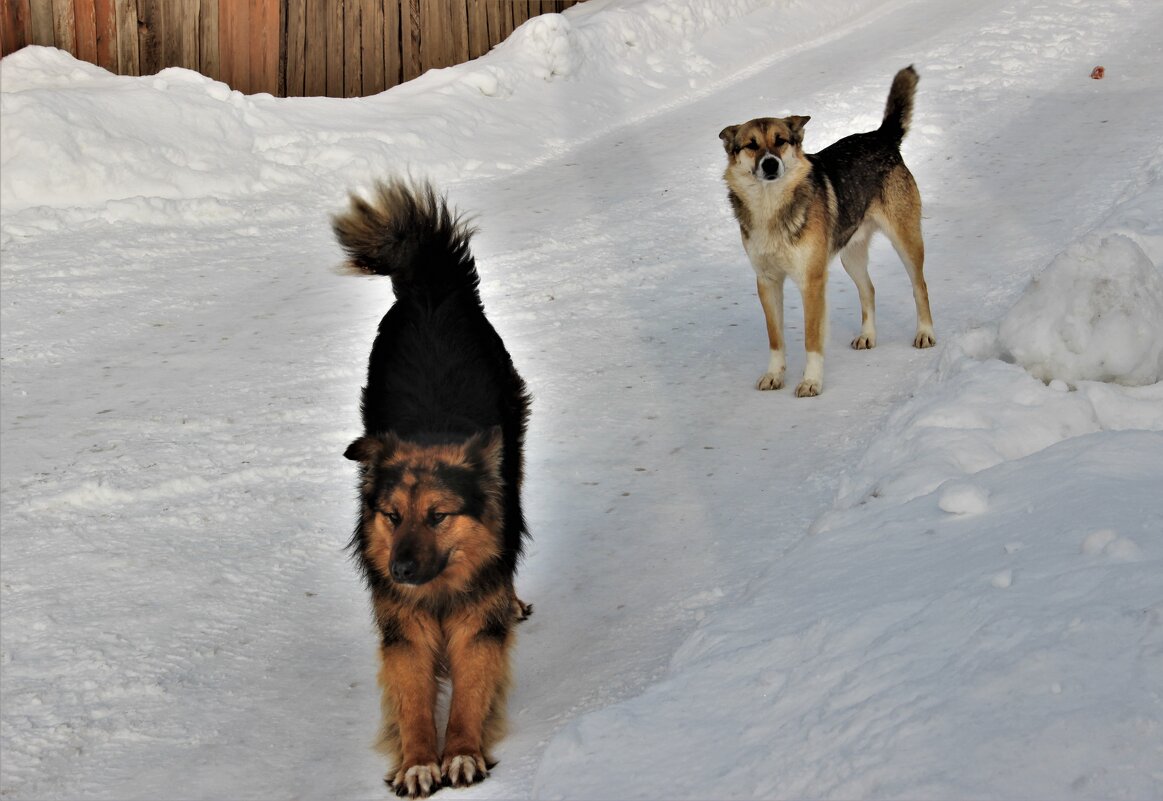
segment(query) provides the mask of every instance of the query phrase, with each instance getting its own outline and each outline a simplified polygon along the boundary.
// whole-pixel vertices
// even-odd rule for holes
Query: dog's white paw
[[[462,787],[471,785],[482,780],[488,776],[488,769],[482,755],[463,754],[444,758],[443,763],[443,772],[449,784],[453,787]]]
[[[822,382],[815,380],[806,378],[800,382],[795,391],[796,397],[814,397],[819,395],[822,390]]]
[[[913,346],[920,349],[932,347],[936,344],[935,334],[930,330],[922,330],[917,332],[913,342]]]
[[[414,765],[405,769],[401,768],[394,777],[385,779],[397,796],[413,798],[426,797],[441,787],[443,778],[439,766],[434,763]]]
[[[851,341],[851,347],[856,350],[871,349],[875,347],[876,341],[875,334],[866,334],[862,333]]]
[[[756,388],[762,391],[773,390],[777,390],[782,388],[784,384],[784,379],[783,374],[776,374],[768,372],[760,377],[756,384]]]

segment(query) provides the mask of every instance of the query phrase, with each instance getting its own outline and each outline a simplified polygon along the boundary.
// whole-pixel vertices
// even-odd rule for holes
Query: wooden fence
[[[150,75],[169,65],[193,69],[245,93],[267,92],[279,96],[317,96],[350,97],[375,94],[433,68],[454,65],[482,55],[533,15],[564,10],[578,0],[1,0],[0,41],[3,56],[30,44],[52,45],[121,75]]]

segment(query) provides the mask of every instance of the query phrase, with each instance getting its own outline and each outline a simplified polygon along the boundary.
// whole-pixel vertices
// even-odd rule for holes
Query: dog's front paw
[[[800,382],[795,391],[796,397],[814,397],[819,395],[822,390],[822,384],[819,380],[805,379]]]
[[[462,754],[444,758],[442,768],[447,783],[453,787],[465,787],[476,783],[487,777],[488,771],[483,755],[479,754]]]
[[[784,384],[784,379],[782,374],[776,374],[768,372],[760,377],[756,384],[756,389],[763,391],[772,390],[777,390],[782,388]]]
[[[875,334],[866,334],[862,333],[853,339],[851,343],[851,348],[858,350],[875,348],[876,342]]]
[[[413,798],[426,797],[441,787],[443,776],[439,766],[433,762],[426,764],[415,764],[409,767],[401,767],[394,776],[385,777],[385,781],[397,796]]]
[[[920,349],[932,347],[936,344],[935,334],[927,329],[922,331],[918,331],[914,339],[913,346]]]

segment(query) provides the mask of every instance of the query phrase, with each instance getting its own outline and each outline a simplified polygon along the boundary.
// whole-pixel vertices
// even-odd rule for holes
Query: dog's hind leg
[[[840,255],[842,265],[854,282],[858,290],[861,308],[861,329],[859,335],[852,340],[851,345],[852,349],[869,349],[876,346],[875,306],[875,291],[868,272],[868,253],[871,231],[862,226],[843,249]]]
[[[885,195],[891,200],[882,218],[878,221],[903,263],[911,280],[917,316],[917,326],[913,345],[918,348],[932,347],[936,342],[924,273],[925,250],[921,230],[921,201],[918,189],[911,173],[902,165],[895,170],[889,178],[889,188]]]
[[[769,344],[769,362],[767,370],[757,381],[756,388],[760,390],[778,390],[783,386],[786,367],[783,333],[783,310],[784,300],[783,295],[784,275],[774,279],[757,277],[757,290],[765,318]]]

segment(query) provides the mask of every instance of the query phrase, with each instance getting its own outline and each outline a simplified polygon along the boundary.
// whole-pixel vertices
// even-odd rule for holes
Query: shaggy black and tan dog
[[[760,118],[724,128],[719,135],[728,157],[724,177],[744,246],[756,274],[758,294],[765,316],[769,344],[769,365],[755,385],[762,391],[783,387],[786,359],[783,326],[783,286],[788,276],[797,284],[804,302],[806,365],[795,395],[818,396],[823,385],[823,355],[827,324],[825,288],[828,264],[836,253],[858,288],[862,313],[861,333],[850,344],[857,349],[874,348],[876,341],[874,290],[868,271],[869,240],[876,230],[886,234],[907,269],[912,285],[917,317],[913,346],[922,349],[936,344],[924,274],[924,245],[921,232],[921,199],[915,180],[901,157],[900,146],[911,121],[917,74],[911,65],[897,72],[889,93],[881,126],[875,131],[850,135],[815,153],[803,152],[803,130],[810,117]]]
[[[520,498],[529,395],[502,341],[485,316],[478,290],[478,275],[468,246],[472,232],[429,186],[414,187],[397,181],[377,185],[371,201],[352,195],[350,209],[332,219],[334,231],[356,272],[390,276],[397,300],[382,319],[370,355],[362,403],[364,433],[343,454],[361,464],[361,510],[352,545],[369,587],[381,641],[382,731],[378,747],[394,761],[385,780],[398,795],[427,796],[443,785],[464,786],[484,779],[493,764],[489,747],[503,734],[513,626],[531,611],[515,595],[514,578],[526,531]],[[440,749],[436,720],[438,689],[444,679],[452,685],[447,729]]]

